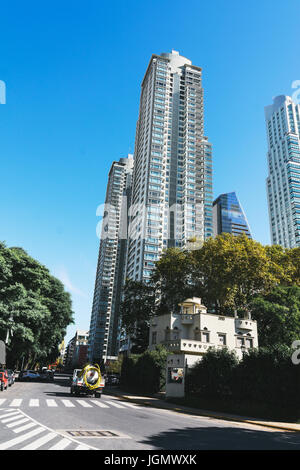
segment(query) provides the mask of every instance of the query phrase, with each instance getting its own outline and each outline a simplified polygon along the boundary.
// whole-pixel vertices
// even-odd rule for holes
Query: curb
[[[194,411],[178,407],[174,408],[170,408],[163,406],[158,406],[154,403],[147,403],[147,397],[145,397],[145,403],[143,403],[143,406],[152,407],[152,408],[169,410],[170,411],[174,411],[178,413],[201,416],[217,419],[235,422],[239,422],[264,427],[269,427],[269,428],[292,432],[300,432],[300,425],[299,429],[286,426],[278,424],[273,424],[266,422],[260,421],[256,421],[249,419],[245,419],[237,417],[210,414],[207,410],[200,413],[196,408]],[[137,404],[142,404],[133,397],[132,398],[128,396],[119,394],[114,394],[112,390],[110,394],[120,398],[124,400],[131,401]]]

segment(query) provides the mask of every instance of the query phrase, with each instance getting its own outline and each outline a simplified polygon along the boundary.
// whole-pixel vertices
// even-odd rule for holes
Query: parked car
[[[118,376],[116,375],[108,375],[107,378],[107,384],[110,385],[118,385],[120,381]]]
[[[15,375],[13,370],[9,369],[8,368],[7,372],[9,380],[9,386],[13,385],[15,382]]]
[[[43,370],[40,376],[41,381],[53,381],[54,379],[54,373],[53,371],[48,369],[49,370]]]
[[[0,388],[2,392],[5,388],[6,391],[8,387],[8,378],[7,371],[2,371],[4,370],[0,371],[0,383],[1,381]]]
[[[19,380],[22,381],[36,381],[40,380],[40,375],[37,371],[31,370],[24,370],[26,371],[21,371],[19,375]]]

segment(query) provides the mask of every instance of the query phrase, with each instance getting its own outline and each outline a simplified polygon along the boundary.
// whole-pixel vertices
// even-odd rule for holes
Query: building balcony
[[[248,319],[241,319],[237,318],[236,320],[235,318],[235,326],[237,329],[252,330],[253,330],[253,321]]]
[[[181,323],[184,324],[193,324],[194,320],[194,316],[191,314],[182,314],[181,317]]]
[[[195,354],[202,354],[206,352],[210,346],[214,345],[209,343],[194,340],[186,339],[180,339],[178,340],[171,340],[165,341],[163,342],[163,346],[167,349],[172,352]]]

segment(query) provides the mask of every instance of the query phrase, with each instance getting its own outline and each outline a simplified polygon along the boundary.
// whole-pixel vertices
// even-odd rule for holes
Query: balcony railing
[[[235,319],[235,324],[236,328],[244,329],[248,330],[252,330],[253,328],[253,321],[248,319],[237,319],[239,318]]]
[[[195,340],[185,339],[180,339],[178,340],[170,340],[164,341],[163,345],[169,350],[173,352],[179,352],[196,353],[198,354],[206,352],[209,347],[214,345],[209,343]]]

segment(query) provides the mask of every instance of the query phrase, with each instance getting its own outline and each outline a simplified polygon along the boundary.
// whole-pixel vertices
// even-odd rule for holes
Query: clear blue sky
[[[6,105],[0,105],[0,154],[1,158],[0,211],[0,238],[10,246],[21,246],[31,255],[47,266],[53,274],[62,279],[72,295],[76,324],[68,329],[68,340],[77,328],[88,329],[89,325],[99,242],[96,233],[96,207],[104,202],[108,171],[112,161],[133,152],[141,82],[152,53],[170,52],[173,48],[202,68],[205,104],[205,132],[213,146],[213,181],[215,197],[224,192],[236,191],[246,213],[254,238],[264,244],[270,243],[265,184],[267,174],[264,106],[270,104],[274,95],[293,93],[292,82],[300,79],[299,32],[300,0],[265,0],[246,2],[239,0],[142,1],[134,0],[107,2],[93,0],[86,2],[73,1],[27,2],[19,0],[0,5],[0,80],[5,81],[7,89]]]

